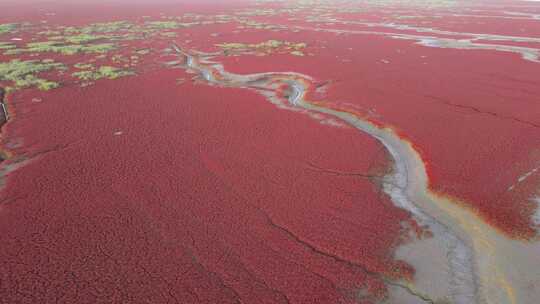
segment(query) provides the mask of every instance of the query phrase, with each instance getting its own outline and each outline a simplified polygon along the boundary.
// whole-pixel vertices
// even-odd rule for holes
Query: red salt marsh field
[[[103,301],[107,299],[167,302],[177,297],[187,302],[210,301],[225,302],[267,300],[271,302],[294,301],[335,301],[354,296],[354,290],[366,286],[378,292],[384,287],[380,277],[400,276],[394,271],[408,269],[392,259],[388,249],[399,242],[400,221],[407,221],[409,216],[378,195],[377,188],[366,179],[339,175],[319,169],[352,170],[359,174],[374,171],[386,162],[379,146],[371,138],[359,136],[352,130],[340,130],[324,126],[308,118],[277,110],[254,93],[175,84],[175,77],[183,74],[170,70],[101,84],[99,90],[63,88],[54,93],[59,103],[45,102],[37,107],[45,115],[24,126],[22,117],[7,130],[36,144],[32,150],[49,151],[11,175],[5,189],[7,197],[26,197],[6,204],[2,216],[2,259],[7,265],[4,294],[12,301],[19,300],[26,284],[34,284],[33,294],[39,299],[52,302],[59,290],[70,289],[74,293],[62,299],[67,302]],[[39,137],[56,135],[64,147],[39,142]],[[62,119],[50,122],[46,116],[64,112]],[[348,145],[337,156],[330,147]],[[168,92],[159,99],[155,99],[155,91]],[[350,295],[340,293],[338,289],[350,290]],[[22,101],[35,94],[18,96]],[[39,94],[46,101],[53,95]],[[72,101],[84,99],[86,106]],[[371,216],[365,216],[365,208],[369,208]],[[24,224],[33,217],[32,225]],[[74,285],[63,285],[72,280]]]
[[[540,66],[539,57],[540,4],[529,2],[441,2],[401,4],[370,2],[301,1],[169,2],[131,6],[120,2],[70,4],[0,3],[0,87],[5,88],[9,121],[2,126],[2,187],[0,201],[0,303],[533,303],[540,291],[538,231],[540,194]],[[509,27],[490,26],[500,19]]]

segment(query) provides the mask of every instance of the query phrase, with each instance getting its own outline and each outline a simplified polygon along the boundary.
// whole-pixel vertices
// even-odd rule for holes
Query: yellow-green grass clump
[[[236,52],[246,52],[255,51],[259,53],[267,53],[265,54],[276,52],[280,53],[284,52],[288,52],[292,54],[292,55],[301,56],[305,55],[300,51],[308,45],[305,43],[295,43],[286,41],[272,40],[268,40],[266,41],[254,44],[236,43],[231,43],[215,44],[222,49],[227,53]]]
[[[16,59],[6,62],[0,63],[0,81],[5,81],[12,82],[15,89],[18,89],[30,87],[36,87],[41,90],[49,90],[58,87],[58,83],[37,77],[36,74],[54,69],[57,70],[64,70],[65,66],[61,63],[54,62],[53,60],[47,59],[39,61],[40,60],[31,60],[23,61]]]
[[[73,55],[79,53],[106,53],[112,50],[115,50],[116,48],[115,44],[110,43],[90,44],[65,44],[61,42],[57,41],[45,41],[41,42],[36,42],[28,43],[25,48],[20,48],[7,50],[4,54],[7,55],[14,55],[22,53],[34,53],[51,52],[60,53],[64,55]]]
[[[248,47],[248,45],[243,43],[225,43],[223,44],[219,44],[215,45],[223,49],[228,50],[243,49],[247,49]]]
[[[75,68],[80,69],[90,69],[94,68],[93,64],[89,63],[77,63],[73,65]]]
[[[111,39],[117,38],[116,36],[108,35],[96,35],[84,33],[80,33],[76,34],[72,34],[65,36],[62,35],[50,36],[48,38],[49,41],[64,41],[64,43],[75,44],[88,44],[88,43],[96,41],[96,40]]]
[[[50,30],[44,30],[46,31],[42,31],[37,33],[38,35],[51,36],[60,36],[62,33],[60,31]]]
[[[242,24],[242,25],[237,28],[250,28],[266,30],[282,30],[287,28],[281,25],[276,25],[263,23],[252,20],[239,20],[238,22]]]
[[[92,42],[96,40],[105,39],[110,38],[110,36],[102,35],[95,35],[83,33],[81,34],[69,36],[65,36],[64,39],[66,42],[74,44],[82,44]]]
[[[0,50],[4,50],[16,48],[17,47],[13,44],[8,42],[0,42]]]
[[[56,88],[60,86],[58,82],[51,81],[44,79],[39,78],[33,75],[28,75],[21,79],[17,80],[15,83],[15,87],[18,88],[24,88],[34,86],[41,90],[46,91]]]
[[[189,27],[196,24],[197,23],[185,23],[174,21],[147,21],[149,22],[145,22],[145,26],[151,29],[177,29],[182,28]]]
[[[175,21],[149,21],[142,24],[137,24],[126,21],[114,21],[116,22],[95,23],[81,27],[61,27],[64,36],[58,35],[55,37],[49,37],[49,40],[62,40],[68,43],[79,44],[94,42],[101,39],[122,40],[135,40],[143,38],[145,34],[161,34],[165,37],[169,37],[173,38],[177,35],[171,32],[161,33],[162,30],[167,30],[183,28],[193,25],[195,23],[182,23]]]
[[[123,30],[127,30],[134,26],[133,24],[127,21],[113,21],[115,22],[94,23],[84,27],[80,28],[66,28],[67,31],[72,33],[76,32],[89,34],[92,33],[110,33],[119,31]]]
[[[73,76],[85,81],[93,81],[101,79],[115,79],[126,76],[133,75],[135,74],[131,71],[125,70],[120,68],[109,66],[102,66],[97,69],[79,71],[72,74]]]
[[[0,24],[0,34],[2,34],[12,32],[16,30],[17,26],[17,24],[15,23],[6,23],[4,24]]]

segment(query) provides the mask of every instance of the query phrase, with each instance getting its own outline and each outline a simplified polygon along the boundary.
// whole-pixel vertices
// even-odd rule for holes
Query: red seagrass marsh
[[[0,303],[411,303],[535,303],[540,295],[540,66],[540,1],[469,1],[437,0],[393,1],[293,0],[197,1],[193,0],[127,1],[6,1],[0,3]]]

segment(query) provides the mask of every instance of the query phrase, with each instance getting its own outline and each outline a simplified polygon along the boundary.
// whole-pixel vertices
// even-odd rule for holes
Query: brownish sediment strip
[[[0,96],[1,112],[0,123],[0,127],[8,120],[8,116],[7,109],[5,105],[6,90],[4,88],[0,87]]]
[[[7,150],[0,146],[0,162],[2,165],[0,168],[0,189],[5,185],[5,175],[16,167],[16,164],[11,164],[7,165],[3,162],[10,159],[11,154]],[[7,108],[5,104],[6,100],[7,92],[3,87],[0,87],[0,105],[1,103],[0,112],[0,133],[2,127],[7,123],[8,117]]]
[[[6,91],[3,87],[0,87],[0,106],[1,104],[0,111],[0,129],[6,122],[7,124],[8,116],[7,108],[5,104],[7,92]],[[0,149],[0,162],[1,162],[8,158],[7,152],[2,149]]]

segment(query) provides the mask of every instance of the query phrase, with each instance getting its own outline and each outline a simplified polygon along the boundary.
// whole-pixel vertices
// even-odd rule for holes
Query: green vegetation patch
[[[236,49],[245,49],[249,48],[247,44],[239,43],[226,43],[222,44],[217,44],[215,45],[223,49],[233,50]]]
[[[33,75],[28,75],[21,79],[17,80],[15,83],[16,88],[24,88],[34,86],[36,86],[38,89],[46,91],[59,87],[59,84],[56,82],[43,79],[37,77]]]
[[[145,26],[151,29],[176,29],[189,27],[198,24],[196,23],[185,23],[174,21],[147,21],[149,22],[145,22]]]
[[[268,40],[255,44],[235,43],[231,43],[215,44],[222,49],[227,53],[255,52],[258,54],[268,54],[276,52],[279,53],[289,53],[296,56],[301,56],[305,55],[300,51],[307,47],[307,43],[295,43],[286,41],[272,40]]]
[[[0,34],[8,33],[11,32],[15,31],[18,25],[15,23],[8,23],[4,24],[0,24]]]
[[[81,34],[69,36],[64,37],[64,40],[69,43],[76,44],[82,44],[92,42],[96,40],[110,38],[110,36],[102,35],[95,35],[83,33],[84,34]]]
[[[44,30],[46,31],[42,31],[37,33],[38,35],[53,36],[60,36],[62,33],[60,31],[48,30]]]
[[[263,30],[274,30],[272,31],[278,30],[282,30],[286,29],[286,27],[282,25],[276,25],[263,23],[252,20],[238,20],[239,24],[240,23],[244,25],[238,27],[241,28],[251,28]]]
[[[2,50],[13,49],[17,47],[13,44],[8,42],[0,42],[0,50]]]
[[[90,69],[94,68],[94,65],[89,63],[78,63],[74,64],[74,67],[78,69]]]
[[[111,43],[91,44],[65,44],[59,41],[46,41],[42,42],[38,42],[28,43],[25,48],[21,49],[10,49],[3,54],[10,55],[25,53],[32,53],[51,52],[60,53],[66,55],[73,55],[79,53],[105,53],[116,49],[115,45]]]
[[[134,25],[127,21],[113,21],[115,22],[94,23],[79,29],[75,28],[70,30],[73,32],[86,33],[86,34],[95,33],[110,33],[129,29]]]
[[[89,81],[93,81],[105,78],[108,79],[115,79],[126,76],[133,75],[135,74],[131,71],[126,70],[115,67],[109,66],[102,66],[95,70],[87,70],[76,72],[71,75],[78,78],[81,80]]]
[[[85,26],[79,27],[67,26],[63,26],[51,31],[48,40],[54,40],[65,41],[66,44],[84,44],[94,42],[101,39],[122,40],[135,40],[145,38],[140,34],[159,34],[165,37],[176,37],[176,34],[172,32],[160,32],[163,30],[171,30],[188,27],[198,23],[184,23],[172,20],[173,21],[147,21],[141,24],[137,24],[127,21],[119,21],[99,23],[95,23]],[[60,32],[60,35],[53,35],[51,34]]]
[[[43,61],[33,60],[22,61],[15,59],[8,62],[4,62],[0,63],[0,81],[9,81],[13,82],[16,89],[31,87],[36,87],[41,90],[49,90],[58,87],[58,83],[37,77],[36,74],[53,69],[58,70],[63,70],[66,68],[63,64],[55,62],[51,60],[41,60]]]

